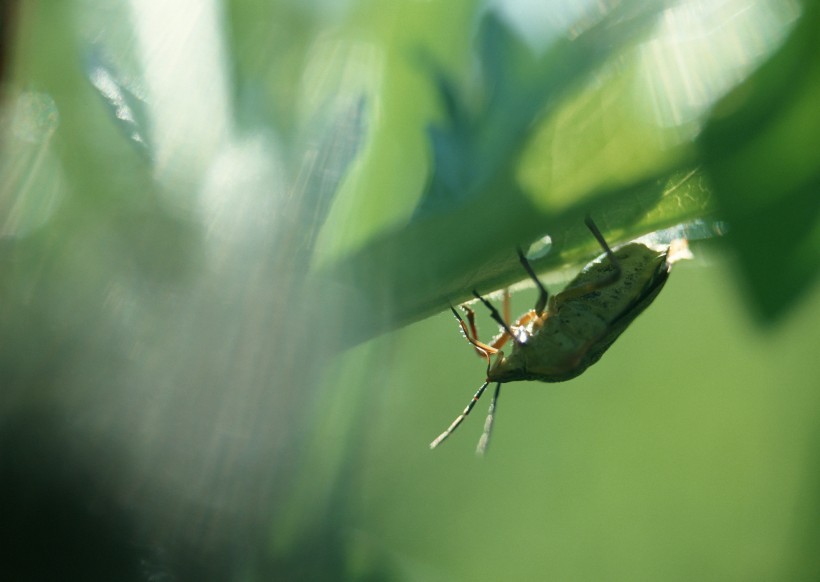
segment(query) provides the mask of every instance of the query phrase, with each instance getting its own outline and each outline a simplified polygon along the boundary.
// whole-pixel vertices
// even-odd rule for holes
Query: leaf
[[[677,165],[664,165],[619,183],[601,183],[570,204],[551,207],[521,188],[517,167],[532,138],[536,120],[552,114],[568,94],[597,71],[618,46],[622,48],[638,40],[656,15],[660,5],[626,3],[572,40],[562,40],[537,58],[498,19],[490,16],[481,29],[478,46],[484,76],[478,98],[469,103],[439,71],[432,75],[442,93],[447,118],[429,131],[435,165],[423,197],[410,223],[378,237],[355,253],[319,271],[314,292],[319,296],[329,288],[349,291],[351,295],[343,326],[348,341],[360,341],[387,329],[414,321],[469,298],[473,288],[487,293],[524,278],[514,251],[548,235],[552,238],[551,254],[536,263],[538,270],[562,268],[584,260],[599,250],[583,224],[583,216],[591,210],[612,245],[697,217],[709,216],[712,204],[698,172],[679,159]]]
[[[571,90],[587,78],[612,55],[613,47],[622,47],[642,36],[660,8],[660,3],[637,3],[625,2],[574,39],[562,39],[538,58],[525,43],[492,12],[487,14],[481,24],[476,44],[482,74],[475,103],[465,101],[444,73],[431,66],[447,116],[442,126],[430,129],[434,162],[433,175],[415,215],[435,212],[451,203],[476,196],[499,176],[505,174],[510,184],[493,184],[502,191],[513,190],[515,168],[523,149],[528,145],[536,121],[552,114]]]
[[[810,290],[820,271],[820,125],[820,64],[816,38],[820,25],[820,4],[807,2],[804,14],[785,44],[755,73],[719,103],[699,141],[706,169],[722,212],[731,227],[727,240],[737,253],[740,269],[750,301],[763,322],[772,323],[782,318],[796,302]]]

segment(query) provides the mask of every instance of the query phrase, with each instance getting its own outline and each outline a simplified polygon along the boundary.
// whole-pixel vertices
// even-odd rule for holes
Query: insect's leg
[[[517,319],[514,324],[514,327],[520,327],[525,326],[538,317],[538,315],[535,310],[530,310]],[[496,347],[495,344],[490,344]]]
[[[598,283],[599,287],[600,288],[615,282],[620,278],[621,272],[621,267],[613,252],[605,240],[602,234],[590,216],[586,216],[585,223],[605,252],[610,261],[613,266],[614,270]]]
[[[460,307],[465,311],[467,318],[467,322],[473,339],[483,344],[478,338],[478,333],[475,321],[475,312],[469,307],[464,305]],[[487,354],[485,350],[474,345],[474,350],[478,356],[486,358]],[[498,347],[491,343],[490,346],[494,348]]]
[[[513,339],[516,343],[521,343],[516,337],[509,326],[498,311],[490,302],[473,290],[473,295],[485,305],[489,309],[491,316],[501,327],[508,336]]]
[[[478,355],[485,357],[489,360],[489,356],[498,352],[497,348],[490,346],[479,341],[476,336],[476,330],[474,320],[474,314],[468,307],[468,317],[473,334],[471,337],[470,331],[462,318],[455,308],[451,304],[450,309],[457,320],[464,336],[474,347]]]
[[[442,442],[457,428],[470,412],[484,392],[489,383],[487,380],[477,391],[472,398],[470,402],[464,410],[451,424],[446,430],[430,443],[430,449],[434,449]]]
[[[473,339],[478,339],[478,334],[477,327],[475,321],[475,312],[469,307],[465,305],[462,305],[461,308],[466,314],[467,318],[467,322],[469,326]]]
[[[577,298],[597,290],[608,286],[615,282],[620,278],[622,270],[619,262],[598,228],[588,215],[585,220],[585,223],[605,252],[613,268],[608,274],[595,281],[591,281],[583,285],[564,290],[561,294],[562,300]]]
[[[529,276],[534,282],[539,291],[539,296],[535,306],[535,310],[539,316],[544,313],[549,295],[545,287],[535,273],[531,265],[524,254],[519,247],[516,252],[523,267]]]
[[[503,310],[503,317],[505,321],[511,321],[512,318],[511,313],[511,296],[509,288],[504,288],[502,308]]]
[[[511,337],[508,332],[503,330],[488,344],[495,349],[501,349]],[[502,308],[504,321],[510,321],[511,317],[510,312],[510,293],[508,288],[504,290]],[[477,329],[475,325],[475,314],[473,310],[467,306],[462,306],[462,308],[467,314],[467,319],[473,334],[473,337],[478,338]],[[524,325],[530,321],[532,317],[526,318],[531,313],[529,312],[516,321],[514,326]],[[484,355],[482,352],[478,355]]]
[[[495,414],[497,408],[497,404],[500,393],[501,383],[497,383],[485,422],[484,429],[475,453],[481,456],[485,454],[488,448],[494,422]]]
[[[466,312],[467,322],[465,323],[455,308],[451,306],[451,310],[461,326],[462,332],[465,337],[474,347],[475,351],[479,356],[484,357],[495,354],[507,343],[512,336],[510,330],[506,329],[488,344],[481,342],[478,338],[477,328],[475,322],[475,313],[469,306],[460,306]],[[529,311],[514,322],[514,327],[525,326],[538,315],[534,311]],[[506,314],[509,315],[509,294],[507,290],[505,294],[504,309]]]
[[[535,310],[531,310],[526,313],[517,319],[511,327],[516,328],[526,326],[531,321],[537,317]],[[507,342],[511,337],[506,331],[502,331],[489,345],[493,348],[500,350]]]

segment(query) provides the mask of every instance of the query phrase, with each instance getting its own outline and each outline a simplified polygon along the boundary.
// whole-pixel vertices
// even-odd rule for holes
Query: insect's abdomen
[[[632,243],[617,249],[615,255],[621,268],[621,274],[615,282],[590,293],[577,297],[572,297],[562,302],[557,301],[555,307],[559,312],[569,305],[577,306],[580,310],[597,314],[608,324],[614,323],[626,312],[630,311],[648,291],[659,283],[661,278],[665,281],[668,271],[666,263],[666,253],[655,250],[642,244]],[[600,280],[617,271],[608,259],[602,257],[589,265],[567,286],[562,295],[571,296],[572,289]]]
[[[668,267],[665,254],[642,244],[628,244],[614,252],[621,267],[621,273],[616,282],[590,293],[570,299],[556,306],[558,332],[577,340],[575,358],[578,368],[576,376],[596,362],[624,330],[655,298],[668,278]],[[593,263],[578,276],[566,289],[571,289],[588,281],[603,277],[615,269],[608,260]]]
[[[533,379],[550,382],[558,382],[568,380],[579,375],[598,358],[592,361],[587,360],[590,346],[606,333],[609,324],[603,316],[579,302],[569,302],[553,313],[549,314],[548,319],[538,334],[530,339],[529,345],[522,346],[520,350],[527,361],[526,368],[529,376]],[[539,353],[542,357],[532,357]],[[550,354],[545,359],[542,354]]]

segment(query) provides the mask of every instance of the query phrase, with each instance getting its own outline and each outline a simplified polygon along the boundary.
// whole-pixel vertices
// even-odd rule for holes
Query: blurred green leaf
[[[810,290],[820,271],[820,106],[820,54],[817,49],[817,32],[820,28],[820,4],[806,1],[804,14],[784,45],[754,74],[723,99],[714,110],[710,121],[699,140],[705,169],[708,173],[722,214],[730,224],[728,240],[736,252],[747,295],[763,321],[773,322],[782,318],[800,298]]]
[[[320,272],[318,288],[341,284],[352,292],[351,304],[363,310],[348,309],[344,331],[359,340],[439,311],[448,304],[467,300],[473,287],[487,293],[523,278],[514,251],[548,235],[552,238],[551,253],[536,265],[542,270],[576,264],[597,251],[594,241],[583,226],[583,216],[591,211],[613,244],[694,218],[708,217],[712,210],[708,189],[686,158],[647,167],[619,183],[603,180],[556,206],[545,202],[549,194],[534,195],[522,189],[518,173],[523,156],[548,155],[549,144],[532,142],[537,120],[551,116],[571,91],[588,81],[618,49],[624,50],[642,38],[663,4],[657,3],[625,3],[571,40],[560,40],[539,56],[532,53],[504,23],[490,12],[482,23],[477,43],[482,75],[479,93],[468,100],[447,75],[433,67],[433,75],[444,103],[445,119],[430,130],[434,164],[429,181],[412,220],[402,227],[373,238],[365,247]]]

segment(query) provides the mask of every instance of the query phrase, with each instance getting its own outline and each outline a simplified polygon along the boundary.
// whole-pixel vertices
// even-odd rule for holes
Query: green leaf
[[[771,323],[781,319],[800,297],[808,293],[820,272],[820,110],[820,57],[817,50],[817,32],[820,28],[820,4],[807,1],[804,14],[786,42],[769,61],[719,103],[699,141],[704,162],[722,212],[730,226],[728,240],[738,256],[740,269],[750,301],[763,321]]]
[[[384,330],[414,321],[469,298],[473,288],[486,293],[523,279],[515,251],[547,235],[553,240],[550,254],[536,263],[538,270],[567,268],[595,255],[599,249],[583,225],[583,216],[591,211],[612,245],[695,218],[708,217],[713,207],[699,172],[681,155],[670,163],[651,165],[619,182],[601,180],[567,203],[549,204],[549,193],[534,194],[522,187],[519,172],[524,155],[532,146],[538,120],[553,115],[569,95],[596,74],[617,48],[625,49],[643,37],[660,6],[652,3],[628,12],[637,5],[627,3],[572,40],[561,40],[539,57],[529,52],[520,40],[491,14],[481,28],[478,45],[483,74],[478,99],[469,103],[439,71],[432,75],[440,89],[447,116],[442,124],[430,130],[434,162],[432,176],[410,223],[375,238],[358,251],[320,271],[315,292],[320,295],[328,286],[350,290],[351,296],[343,327],[347,339],[362,340]]]

